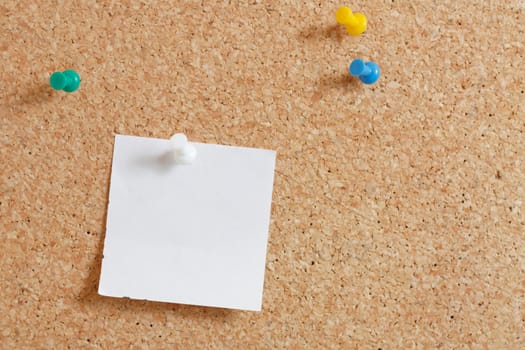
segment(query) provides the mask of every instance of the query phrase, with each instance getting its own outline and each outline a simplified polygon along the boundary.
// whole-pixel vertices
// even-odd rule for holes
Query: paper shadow
[[[110,188],[111,178],[111,167],[108,171],[107,180],[107,185],[105,194],[105,198],[107,198],[105,205],[106,210],[103,219],[103,223],[101,226],[101,232],[98,238],[98,242],[96,250],[97,253],[94,260],[89,268],[89,274],[82,291],[77,297],[80,302],[85,302],[86,300],[90,300],[94,298],[99,297],[98,292],[98,284],[101,268],[103,256],[103,247],[105,236],[107,219],[108,211],[107,213],[108,205]]]

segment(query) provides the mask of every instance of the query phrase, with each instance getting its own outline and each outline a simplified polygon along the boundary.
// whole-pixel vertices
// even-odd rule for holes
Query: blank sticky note
[[[190,165],[173,164],[169,140],[118,135],[115,139],[105,241],[99,289],[99,294],[107,296],[248,310],[261,310],[276,151],[198,143],[192,143],[197,151],[197,159]]]

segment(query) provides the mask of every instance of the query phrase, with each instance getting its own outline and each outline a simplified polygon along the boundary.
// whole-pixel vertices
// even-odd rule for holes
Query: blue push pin
[[[352,76],[358,77],[363,83],[368,84],[373,84],[379,79],[380,75],[380,69],[378,65],[374,62],[365,62],[360,59],[354,59],[349,67],[349,71]]]
[[[80,83],[80,76],[76,71],[72,70],[67,70],[63,72],[55,72],[51,75],[50,80],[50,84],[53,89],[58,90],[62,90],[68,92],[72,92],[76,91],[79,87]]]

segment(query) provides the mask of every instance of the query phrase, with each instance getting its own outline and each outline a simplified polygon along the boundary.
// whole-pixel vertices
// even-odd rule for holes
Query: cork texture
[[[172,1],[56,1],[3,0],[0,11],[0,349],[516,349],[525,348],[525,45],[525,0],[362,1],[345,4],[368,16],[369,28],[363,36],[351,37],[334,21],[335,10],[344,3],[287,1]],[[103,297],[97,294],[104,235],[114,133],[165,138],[176,132],[185,132],[192,141],[274,149],[278,151],[262,313],[248,312]],[[353,57],[378,62],[383,72],[378,84],[366,86],[348,76],[347,69]],[[71,94],[51,90],[47,79],[54,70],[76,69],[83,79],[79,90]]]

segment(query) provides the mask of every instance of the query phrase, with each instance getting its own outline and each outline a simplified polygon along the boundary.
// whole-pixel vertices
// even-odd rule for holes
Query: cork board
[[[525,158],[525,76],[524,61],[525,3],[521,0],[495,1],[363,1],[347,4],[369,16],[369,31],[357,38],[349,37],[334,22],[338,2],[203,2],[133,1],[123,6],[114,1],[4,1],[0,6],[0,160],[0,341],[3,348],[22,349],[190,349],[329,349],[464,348],[516,349],[525,347]],[[163,138],[182,131],[193,141],[278,150],[262,312],[247,312],[102,297],[97,294],[104,235],[113,139],[115,133]],[[348,64],[356,56],[379,63],[383,73],[377,84],[365,87],[347,74]],[[47,81],[54,70],[76,69],[83,79],[79,90],[73,94],[51,91]]]

